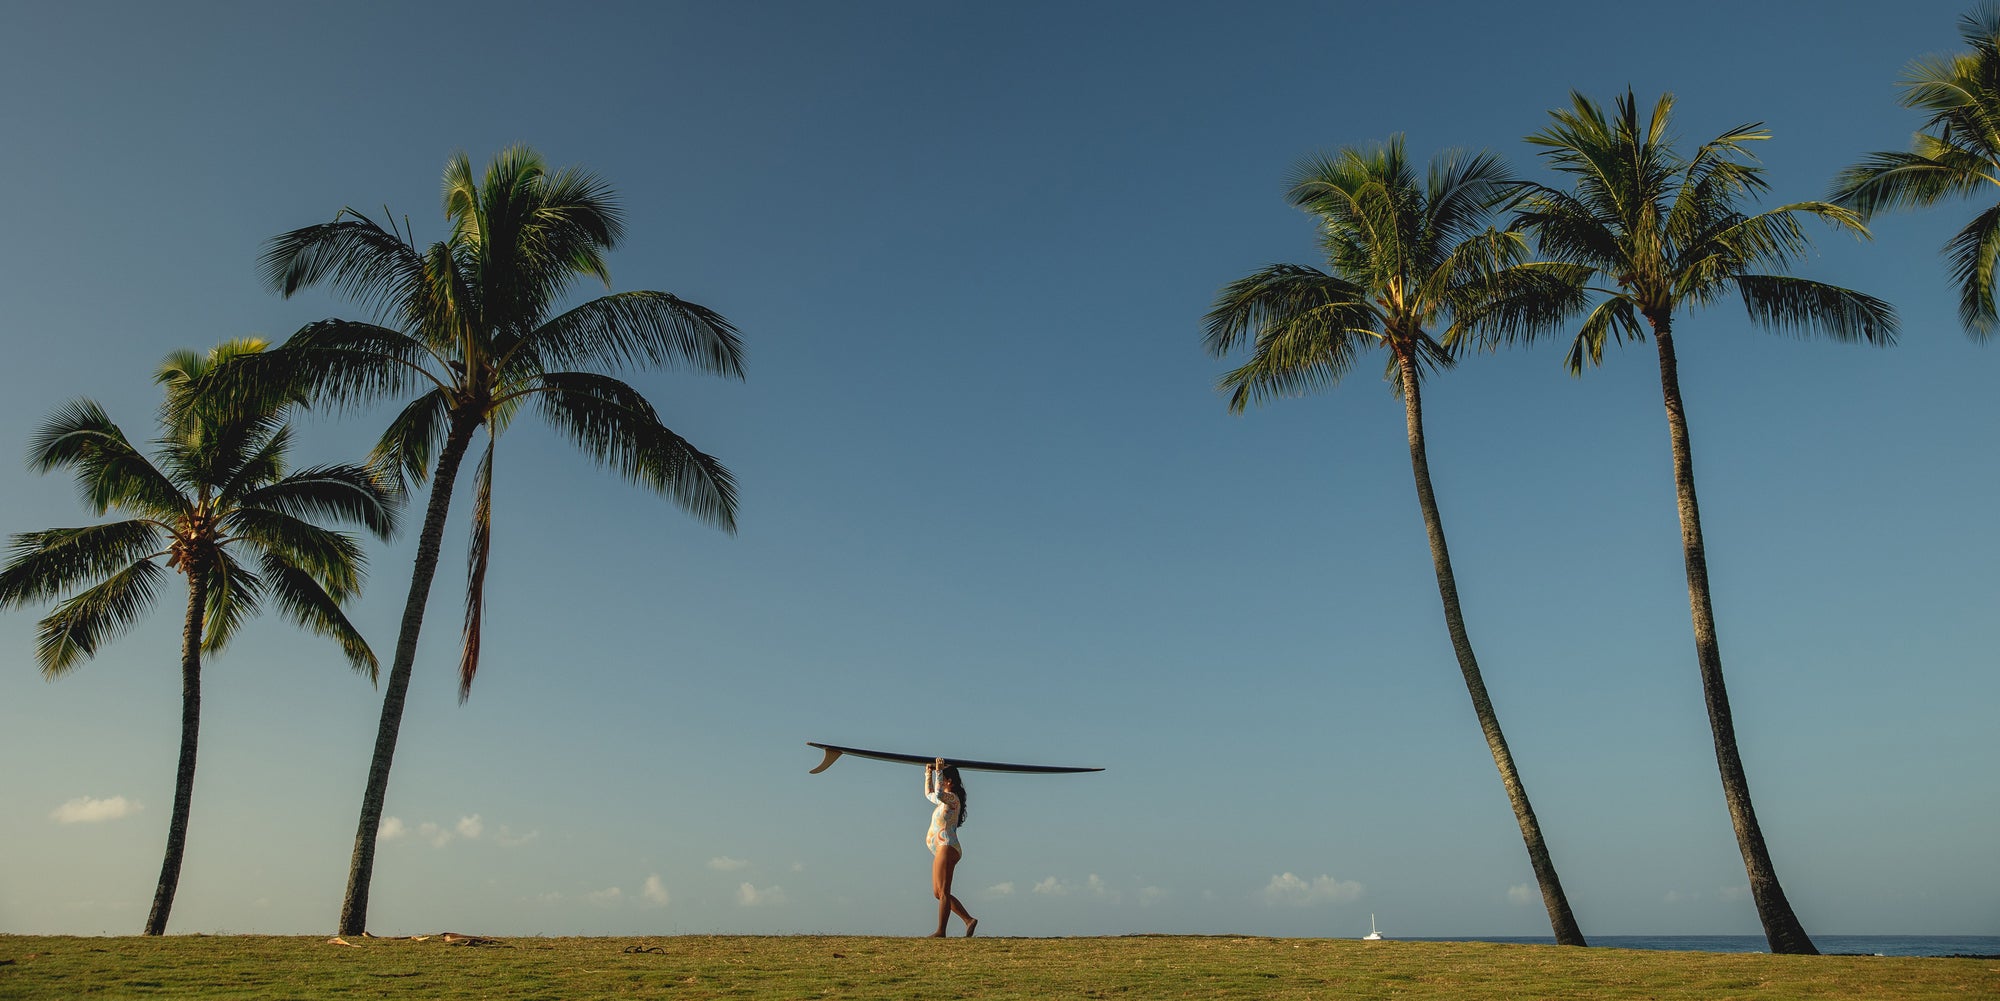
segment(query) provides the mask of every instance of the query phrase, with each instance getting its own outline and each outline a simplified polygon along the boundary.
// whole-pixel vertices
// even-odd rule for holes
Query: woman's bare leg
[[[950,915],[956,913],[967,925],[967,935],[970,936],[977,922],[951,892],[951,885],[955,867],[961,855],[960,851],[948,846],[941,846],[934,855],[933,870],[933,885],[934,895],[939,901],[938,925],[931,937],[943,937],[946,933],[946,927]]]

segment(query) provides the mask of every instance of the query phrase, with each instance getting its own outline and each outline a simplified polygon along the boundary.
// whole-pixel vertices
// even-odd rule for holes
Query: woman
[[[945,937],[949,915],[955,913],[965,922],[967,938],[972,936],[978,923],[951,892],[953,872],[962,855],[956,831],[964,819],[967,794],[958,770],[939,758],[926,766],[924,788],[926,798],[936,804],[926,837],[926,843],[933,856],[932,869],[934,895],[939,902],[937,930],[929,937]]]

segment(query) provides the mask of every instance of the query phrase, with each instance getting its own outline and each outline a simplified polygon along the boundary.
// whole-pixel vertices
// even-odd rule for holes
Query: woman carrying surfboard
[[[933,895],[939,902],[937,929],[930,937],[945,937],[950,914],[956,913],[965,923],[965,936],[972,936],[978,923],[951,892],[953,873],[962,853],[956,830],[964,819],[967,793],[957,767],[946,765],[941,756],[925,766],[924,792],[927,799],[935,804],[925,843],[932,854]]]

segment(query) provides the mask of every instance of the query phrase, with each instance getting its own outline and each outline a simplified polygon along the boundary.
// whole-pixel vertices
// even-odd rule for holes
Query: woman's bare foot
[[[969,919],[966,923],[965,937],[972,937],[978,923],[977,919]]]
[[[939,930],[930,934],[928,937],[938,938],[945,937],[945,933],[943,930]]]

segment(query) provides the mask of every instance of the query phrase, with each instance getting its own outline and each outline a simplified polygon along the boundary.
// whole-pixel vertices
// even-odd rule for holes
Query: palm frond
[[[352,464],[332,464],[307,468],[243,494],[238,503],[242,509],[267,509],[302,519],[331,521],[362,526],[384,540],[395,533],[401,495],[386,473],[374,467]]]
[[[1849,342],[1861,341],[1882,346],[1895,343],[1898,324],[1892,307],[1883,300],[1849,289],[1787,275],[1740,275],[1733,279],[1753,320],[1776,331],[1805,336],[1818,331],[1835,340]]]
[[[187,504],[178,486],[130,443],[99,405],[87,399],[77,399],[58,408],[31,436],[28,458],[29,469],[42,474],[61,468],[74,468],[80,492],[94,514],[102,514],[114,507],[165,521],[184,510]]]
[[[2000,324],[2000,314],[1995,307],[1995,262],[2000,256],[2000,205],[1995,205],[1978,214],[1947,243],[1946,254],[1954,280],[1958,283],[1960,295],[1959,315],[1966,330],[1976,340],[1986,340]]]
[[[720,463],[662,424],[650,404],[635,389],[616,379],[591,373],[565,372],[542,375],[536,397],[546,419],[590,456],[636,483],[661,493],[695,517],[733,533],[737,491],[731,473]]]
[[[268,286],[287,298],[308,287],[324,283],[382,318],[408,322],[427,316],[432,308],[428,302],[429,283],[424,258],[405,235],[383,227],[362,213],[344,207],[331,222],[293,229],[271,240],[260,262],[263,277]]]
[[[489,434],[487,447],[475,469],[475,496],[472,517],[472,533],[468,550],[467,589],[464,613],[459,676],[459,699],[462,705],[469,697],[470,688],[480,663],[485,585],[490,558],[491,540],[491,506],[494,447],[494,435]]]
[[[248,619],[253,618],[261,611],[261,596],[266,584],[257,574],[233,560],[227,552],[217,550],[209,567],[205,597],[202,649],[204,653],[217,653],[224,649]]]
[[[242,508],[230,513],[223,523],[233,539],[247,543],[262,552],[271,553],[312,576],[337,600],[343,601],[357,594],[361,584],[365,555],[357,541],[351,536],[275,510]]]
[[[394,473],[406,484],[423,484],[428,478],[434,458],[442,448],[450,426],[451,395],[442,389],[433,389],[408,403],[388,425],[371,452],[371,461]]]
[[[0,572],[0,607],[18,607],[51,599],[78,586],[115,575],[133,563],[160,555],[168,534],[159,524],[140,519],[78,528],[62,528],[16,534],[11,538],[9,559]]]
[[[1621,343],[1627,339],[1643,342],[1647,336],[1630,299],[1625,296],[1605,296],[1585,318],[1565,355],[1564,368],[1573,376],[1580,376],[1587,365],[1595,367],[1603,363],[1604,348],[1607,341]]]
[[[313,576],[273,552],[261,556],[262,579],[267,593],[280,612],[296,624],[315,634],[334,639],[354,669],[367,674],[372,684],[378,679],[379,664],[370,647],[344,614],[337,599],[322,587]]]
[[[665,292],[633,291],[599,297],[555,317],[523,337],[499,363],[505,368],[513,357],[532,359],[540,370],[607,366],[618,369],[639,362],[661,367],[687,362],[702,371],[743,379],[743,346],[735,328],[717,312]]]
[[[169,572],[150,560],[141,560],[110,576],[98,584],[60,603],[38,626],[38,659],[44,676],[51,679],[62,676],[93,655],[101,644],[128,630],[153,605],[159,585]]]

